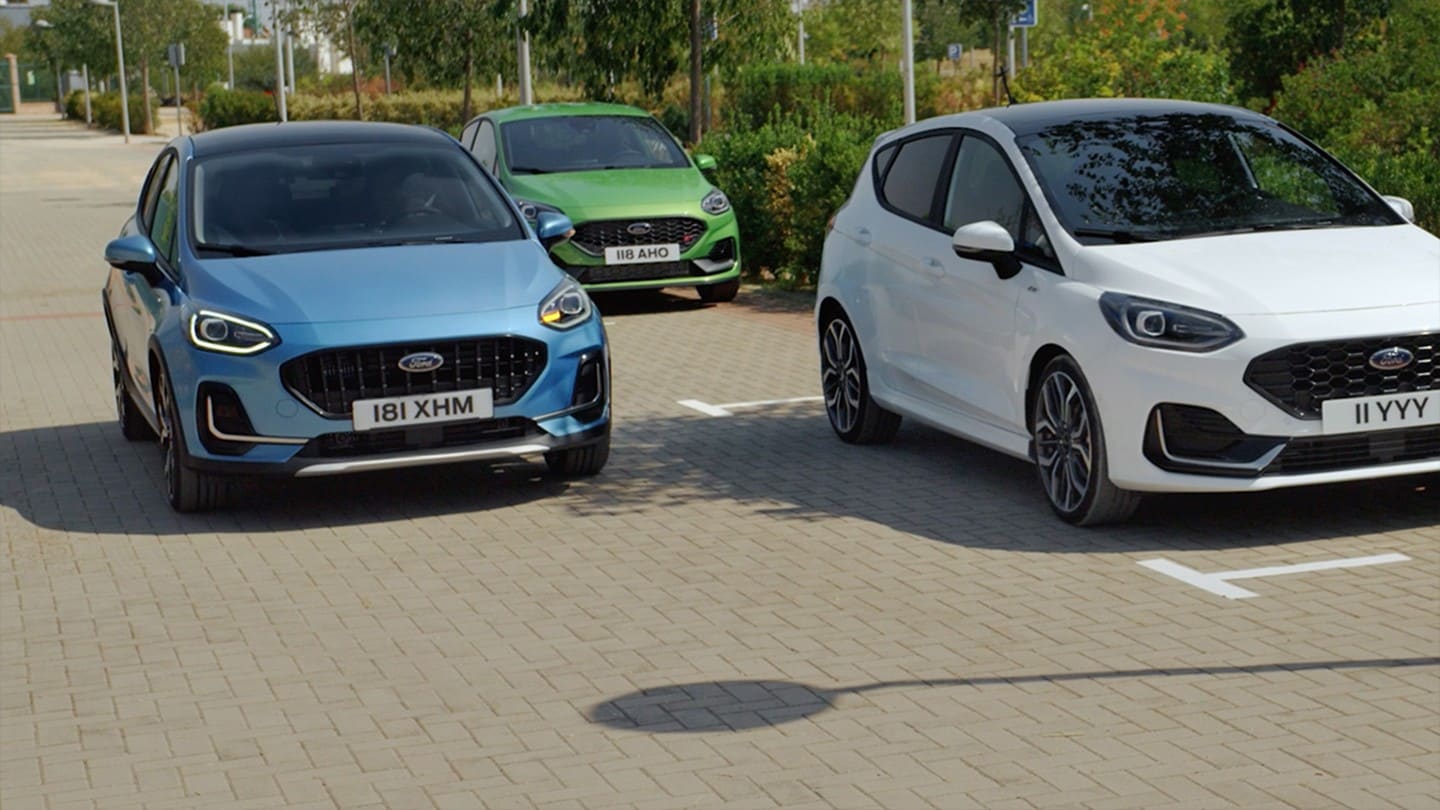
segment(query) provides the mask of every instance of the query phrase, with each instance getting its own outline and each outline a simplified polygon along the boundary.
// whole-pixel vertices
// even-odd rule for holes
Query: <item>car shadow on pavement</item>
[[[1361,669],[1393,669],[1440,666],[1440,656],[1387,659],[1311,661],[1238,665],[1151,668],[888,681],[828,689],[791,681],[735,680],[680,684],[645,689],[596,704],[586,712],[591,722],[618,729],[652,733],[732,732],[780,725],[833,709],[839,697],[883,690],[966,686],[976,688],[1091,681],[1241,675],[1279,675],[1317,671],[1337,671]]]
[[[907,421],[891,445],[849,446],[836,439],[818,403],[804,403],[714,418],[699,415],[621,424],[606,475],[589,483],[574,508],[583,513],[610,514],[653,509],[657,503],[681,510],[727,499],[778,520],[808,521],[830,517],[857,518],[917,536],[959,545],[1021,551],[1082,552],[1219,549],[1398,531],[1440,525],[1440,474],[1239,494],[1151,495],[1127,524],[1081,529],[1064,524],[1049,510],[1031,464]]]
[[[153,442],[127,442],[113,422],[70,425],[0,433],[0,463],[7,472],[0,479],[0,503],[36,526],[64,531],[126,534],[251,533],[384,523],[422,517],[490,511],[550,498],[565,492],[569,484],[545,476],[544,464],[520,463],[497,465],[461,464],[313,479],[264,479],[247,481],[242,495],[231,508],[184,516],[171,511],[163,495],[159,449]]]
[[[595,306],[604,318],[675,312],[685,312],[708,308],[716,305],[702,302],[693,291],[645,290],[591,293]]]

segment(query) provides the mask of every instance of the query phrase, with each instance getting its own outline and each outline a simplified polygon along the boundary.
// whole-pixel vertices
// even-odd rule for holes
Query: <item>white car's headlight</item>
[[[515,201],[523,217],[532,223],[535,222],[540,212],[550,212],[564,215],[563,211],[553,206],[543,203],[516,198]]]
[[[278,344],[280,340],[273,329],[261,323],[210,310],[200,310],[190,316],[188,336],[192,344],[204,350],[239,355],[253,355]]]
[[[724,193],[718,189],[713,189],[701,200],[701,206],[704,211],[710,214],[715,215],[724,213],[731,208],[730,202]]]
[[[1130,342],[1145,346],[1191,352],[1205,352],[1214,351],[1242,339],[1244,335],[1240,328],[1221,315],[1180,305],[1116,293],[1104,293],[1100,298],[1100,307],[1108,323],[1117,334]]]
[[[593,312],[592,303],[581,286],[572,279],[567,278],[554,288],[543,300],[538,311],[538,318],[541,324],[558,329],[568,329],[587,321]]]

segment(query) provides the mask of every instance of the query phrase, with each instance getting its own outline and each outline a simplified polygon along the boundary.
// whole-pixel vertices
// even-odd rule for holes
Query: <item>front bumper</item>
[[[521,458],[594,444],[609,433],[609,365],[605,334],[598,313],[587,323],[563,332],[536,324],[533,306],[479,315],[455,315],[395,321],[291,325],[275,324],[283,342],[268,351],[246,358],[199,351],[182,341],[164,347],[185,434],[186,466],[214,474],[289,476],[315,476],[446,463]],[[491,418],[359,431],[348,416],[328,415],[287,386],[280,370],[289,360],[338,347],[435,342],[485,335],[519,336],[545,343],[546,363],[523,394],[512,402],[496,404]],[[583,375],[590,384],[582,389],[579,383]]]
[[[1200,354],[1150,349],[1125,342],[1102,324],[1079,345],[1101,347],[1095,354],[1078,357],[1103,419],[1110,476],[1115,486],[1136,491],[1204,492],[1251,491],[1426,473],[1440,472],[1440,428],[1420,426],[1362,433],[1324,434],[1322,420],[1295,416],[1244,382],[1250,360],[1287,346],[1345,338],[1440,332],[1434,304],[1360,311],[1235,318],[1247,337],[1217,352]]]
[[[691,246],[682,246],[679,261],[666,262],[608,265],[599,249],[586,250],[574,242],[563,243],[552,250],[552,258],[559,267],[571,275],[589,291],[612,291],[707,285],[727,282],[739,278],[741,273],[741,251],[738,226],[731,210],[721,215],[654,217],[649,219],[692,219],[705,223],[704,233]],[[641,221],[641,217],[622,218],[608,217],[602,223],[613,224],[634,220]],[[599,220],[577,222],[577,229],[602,224]],[[641,240],[635,244],[648,244]]]

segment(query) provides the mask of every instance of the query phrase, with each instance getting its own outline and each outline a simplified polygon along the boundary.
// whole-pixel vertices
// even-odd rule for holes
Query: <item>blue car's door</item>
[[[131,377],[135,382],[143,400],[153,407],[148,357],[149,340],[170,306],[175,285],[175,262],[178,244],[177,224],[179,211],[180,164],[174,152],[166,150],[158,159],[150,174],[143,194],[138,217],[127,226],[126,233],[147,235],[155,245],[159,260],[158,274],[150,278],[139,272],[121,272],[121,285],[112,294],[110,305],[117,335],[123,349]]]

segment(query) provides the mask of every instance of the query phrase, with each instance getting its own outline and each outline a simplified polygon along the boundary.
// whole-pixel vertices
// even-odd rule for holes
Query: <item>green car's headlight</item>
[[[250,355],[258,353],[279,343],[279,339],[271,328],[261,323],[210,310],[201,310],[191,315],[189,322],[188,336],[192,344],[204,350],[239,355]]]
[[[713,215],[723,214],[731,208],[730,202],[724,193],[718,189],[713,189],[701,200],[701,206],[704,211]]]
[[[538,311],[538,318],[541,324],[557,329],[568,329],[578,325],[589,319],[593,311],[591,302],[581,286],[574,279],[566,278],[543,299]]]
[[[564,212],[553,206],[547,204],[516,198],[515,201],[523,217],[530,222],[534,224],[540,212],[550,212],[564,215]]]

